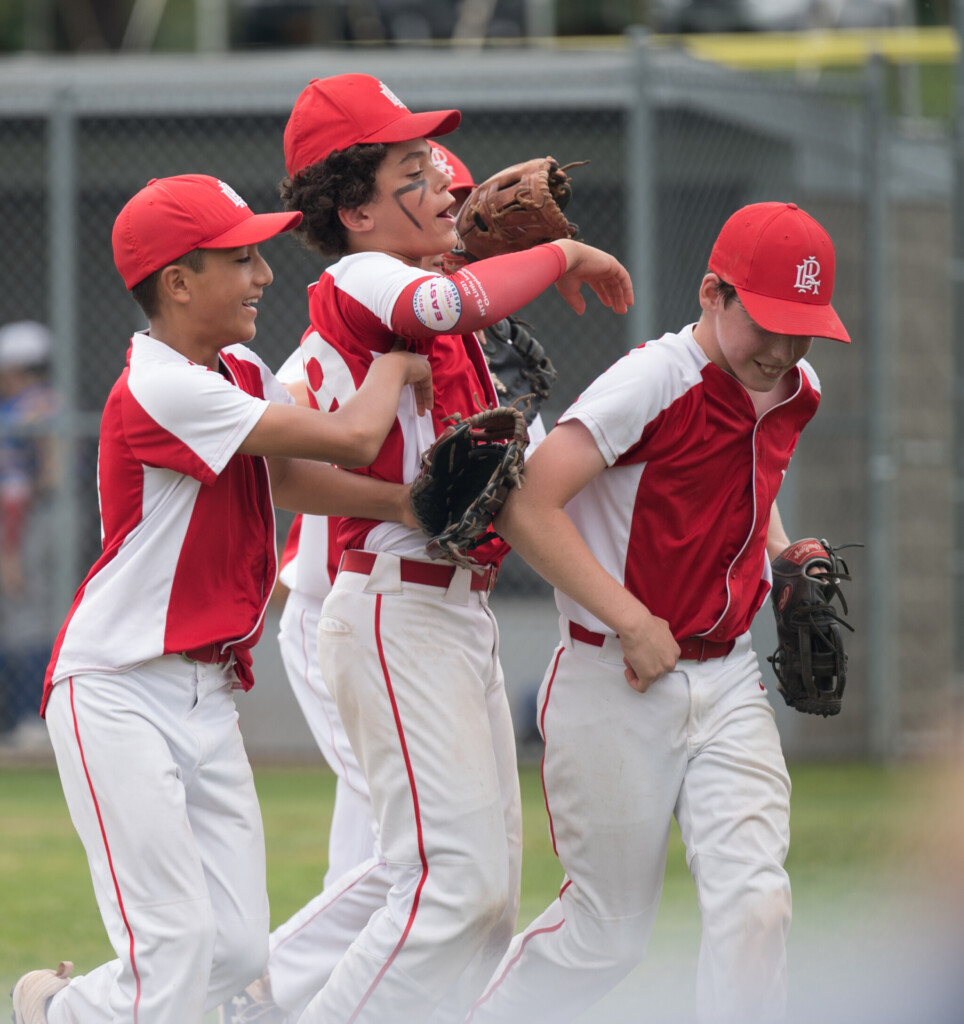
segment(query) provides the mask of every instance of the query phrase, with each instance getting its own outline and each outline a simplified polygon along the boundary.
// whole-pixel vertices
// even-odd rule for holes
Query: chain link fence
[[[882,112],[883,84],[871,73],[803,82],[789,76],[737,74],[640,41],[603,51],[294,51],[282,55],[10,61],[0,74],[0,324],[27,318],[50,324],[56,340],[51,375],[64,403],[54,427],[65,457],[48,514],[34,523],[54,566],[29,565],[28,577],[48,576],[50,595],[33,600],[31,615],[51,643],[80,581],[99,553],[95,443],[101,407],[124,362],[129,335],[144,324],[111,261],[110,231],[119,207],[151,177],[200,171],[226,179],[257,211],[280,209],[276,183],[284,176],[281,135],[291,103],[310,78],[353,70],[378,75],[415,110],[454,106],[464,112],[461,129],[446,140],[479,180],[506,165],[537,154],[590,164],[573,169],[574,197],[568,211],[586,241],[615,253],[633,272],[638,304],[627,318],[617,318],[597,304],[577,318],[551,290],[523,310],[560,372],[543,414],[549,425],[586,384],[629,347],[698,318],[697,291],[711,244],[727,215],[745,202],[794,200],[827,226],[839,250],[835,305],[854,338],[852,346],[817,339],[810,357],[825,386],[822,408],[800,443],[780,504],[789,534],[868,543],[853,555],[851,675],[845,713],[838,720],[813,722],[777,710],[790,753],[894,756],[940,741],[951,705],[949,548],[950,377],[949,142],[940,130],[906,133]],[[261,304],[256,348],[276,368],[297,344],[306,322],[306,290],[323,265],[289,237],[263,247],[275,277]],[[41,680],[33,669],[25,678],[0,668],[0,730],[37,706]],[[498,594],[514,602],[551,602],[547,586],[516,558],[508,559]],[[18,639],[9,593],[3,599],[0,644],[8,650]],[[761,615],[757,649],[768,654],[773,628]],[[897,608],[886,592],[899,578],[902,600]],[[21,429],[0,420],[0,441]]]

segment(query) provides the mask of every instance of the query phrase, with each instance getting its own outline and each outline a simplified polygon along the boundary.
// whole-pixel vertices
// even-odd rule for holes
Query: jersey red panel
[[[802,361],[794,372],[797,387],[791,397],[757,418],[749,395],[737,380],[709,361],[688,328],[677,335],[669,334],[631,351],[596,380],[559,421],[577,420],[589,429],[610,469],[596,477],[567,506],[567,511],[600,562],[654,613],[668,621],[676,639],[702,635],[722,642],[747,631],[769,589],[771,578],[765,545],[769,514],[804,424],[813,416],[819,401],[819,382],[810,365]],[[565,595],[556,592],[561,613],[591,629],[606,632],[606,627]]]

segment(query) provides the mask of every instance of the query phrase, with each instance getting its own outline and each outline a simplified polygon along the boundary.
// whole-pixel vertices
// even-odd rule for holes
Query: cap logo
[[[819,277],[820,271],[820,264],[815,258],[809,257],[796,267],[797,273],[796,281],[794,286],[797,291],[804,292],[810,292],[814,295],[819,294],[820,281]]]
[[[225,196],[239,208],[246,208],[247,204],[239,194],[229,185],[223,181],[218,180],[218,184],[220,189]]]
[[[388,86],[381,82],[379,82],[381,92],[388,100],[396,106],[404,110],[408,110],[403,102],[396,96]]]
[[[431,149],[431,161],[434,167],[450,177],[454,179],[455,175],[454,169],[448,158],[441,150],[433,146]]]

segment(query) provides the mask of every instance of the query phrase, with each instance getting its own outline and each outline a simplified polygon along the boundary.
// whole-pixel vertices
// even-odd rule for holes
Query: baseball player
[[[337,778],[328,845],[328,865],[321,892],[270,934],[267,972],[244,991],[236,994],[220,1009],[224,1024],[241,1024],[252,1017],[262,1022],[296,1019],[311,997],[321,989],[338,960],[375,911],[385,903],[391,880],[377,844],[377,830],[367,785],[342,725],[336,704],[322,678],[318,661],[317,634],[323,600],[330,591],[342,552],[337,542],[339,520],[320,516],[298,516],[291,526],[281,558],[279,581],[289,589],[279,626],[279,648],[291,688],[322,755]],[[449,188],[459,205],[474,186],[468,168],[449,150],[432,140],[431,162],[453,180]],[[300,344],[275,374],[297,396],[306,377]],[[423,260],[424,267],[442,273],[442,254]]]
[[[506,548],[498,539],[476,549],[477,571],[427,559],[423,533],[353,516],[339,526],[339,543],[347,548],[320,619],[319,663],[370,791],[380,845],[392,882],[386,904],[375,913],[300,1018],[305,1022],[458,1020],[463,1016],[509,940],[518,904],[521,826],[514,738],[498,655],[498,634],[486,598]],[[530,251],[479,262],[449,278],[425,271],[420,261],[455,246],[450,178],[433,164],[427,138],[447,135],[460,121],[457,110],[414,114],[382,83],[368,75],[353,74],[312,81],[297,100],[285,130],[286,179],[281,188],[286,207],[306,213],[304,236],[311,246],[341,259],[325,271],[308,296],[311,326],[302,343],[308,386],[321,410],[342,405],[374,358],[399,337],[430,360],[436,397],[431,417],[417,417],[406,402],[369,474],[390,481],[409,481],[446,420],[497,402],[475,331],[501,318],[554,283],[576,310],[584,308],[579,286],[588,282],[606,304],[623,313],[632,297],[627,273],[611,256],[575,242],[541,245]]]
[[[696,998],[699,1017],[706,1021],[774,1021],[783,1015],[786,991],[785,943],[791,916],[790,888],[784,865],[789,843],[789,777],[748,629],[771,584],[770,560],[789,544],[774,503],[801,430],[815,412],[821,395],[818,378],[805,359],[814,336],[851,340],[831,305],[835,264],[833,242],[820,225],[792,203],[760,203],[739,210],[722,226],[699,289],[700,320],[630,351],[587,388],[563,416],[528,465],[526,487],[511,495],[495,526],[556,589],[561,635],[539,692],[539,725],[545,744],[543,775],[551,835],[566,876],[558,898],[511,945],[469,1018],[473,1023],[571,1020],[634,969],[646,949],[659,901],[672,815],[677,818],[695,884],[703,923]]]
[[[268,914],[260,814],[231,690],[253,685],[250,650],[258,638],[276,573],[274,503],[313,513],[362,512],[408,518],[406,492],[293,455],[357,465],[378,452],[404,391],[417,409],[431,405],[430,370],[421,357],[393,351],[377,361],[355,397],[330,416],[298,407],[247,344],[254,336],[258,302],[273,276],[257,245],[299,223],[299,213],[255,215],[233,188],[205,174],[151,180],[123,207],[113,229],[116,268],[149,319],[149,328],[131,338],[126,367],[111,392],[102,417],[98,466],[103,552],[79,589],[56,641],[46,677],[42,704],[71,817],[88,854],[96,896],[117,959],[71,981],[69,964],[24,975],[12,992],[15,1024],[117,1021],[180,1024],[197,1020],[260,972],[267,954]]]
[[[322,677],[318,663],[317,634],[323,601],[330,591],[342,551],[337,542],[338,520],[315,516],[298,516],[290,529],[281,560],[279,579],[289,590],[280,622],[279,645],[289,683],[319,748],[337,780],[328,847],[328,864],[323,891],[271,933],[268,967],[266,974],[220,1008],[224,1024],[240,1024],[253,1018],[263,1023],[297,1019],[309,999],[322,988],[338,960],[375,911],[384,904],[392,882],[377,842],[377,829],[366,782],[346,736],[336,705]],[[469,169],[453,152],[435,140],[430,140],[432,164],[452,179],[448,190],[455,198],[456,211],[475,187]],[[277,377],[297,395],[306,377],[300,345],[276,373]],[[500,403],[509,404],[524,395],[531,398],[528,381],[521,378],[504,387],[495,381]],[[530,452],[546,434],[536,402],[531,402]],[[509,344],[502,336],[486,336],[495,325],[480,333],[484,351],[498,353]],[[442,253],[422,260],[423,268],[443,273]]]

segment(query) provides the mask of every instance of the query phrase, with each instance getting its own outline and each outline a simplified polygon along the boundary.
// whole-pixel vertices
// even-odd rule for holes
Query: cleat
[[[286,1024],[287,1013],[273,1001],[269,978],[265,976],[257,980],[223,1004],[219,1009],[219,1024]]]
[[[18,980],[11,992],[13,1007],[12,1024],[47,1024],[46,1010],[50,999],[70,983],[69,975],[73,970],[73,962],[65,961],[60,963],[57,969],[41,969],[29,972]]]

